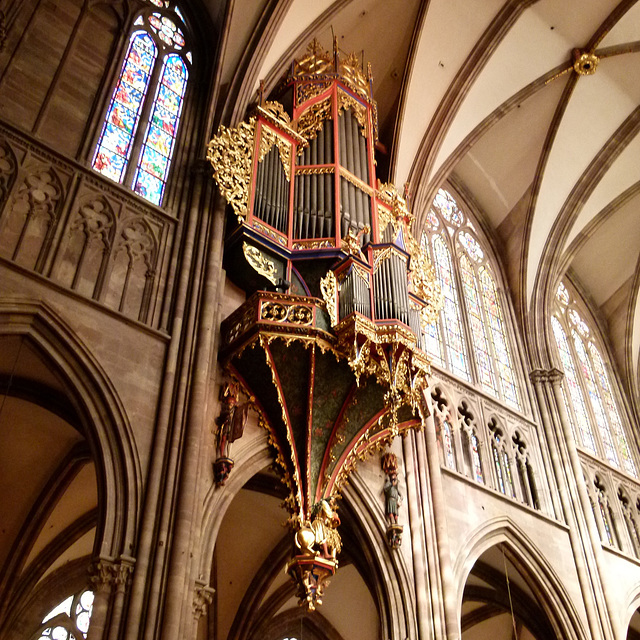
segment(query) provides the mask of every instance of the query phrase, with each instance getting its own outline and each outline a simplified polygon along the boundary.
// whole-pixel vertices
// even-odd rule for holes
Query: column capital
[[[552,385],[559,386],[564,378],[564,372],[556,368],[553,368],[548,371],[548,378]]]
[[[203,615],[205,615],[209,606],[212,602],[215,589],[203,582],[197,580],[194,588],[193,607],[193,611],[194,617],[198,620]]]
[[[531,381],[534,385],[540,383],[544,383],[548,378],[548,372],[543,369],[535,369],[529,372],[529,377]]]
[[[114,587],[119,592],[124,592],[129,582],[134,569],[135,559],[129,556],[124,555],[117,559],[106,557],[99,557],[93,560],[89,567],[90,581],[97,591],[111,592]]]

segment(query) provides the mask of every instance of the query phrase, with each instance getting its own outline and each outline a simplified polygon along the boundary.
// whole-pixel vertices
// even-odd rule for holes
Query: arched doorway
[[[521,640],[544,640],[558,636],[556,631],[534,589],[518,568],[515,560],[507,545],[500,543],[486,550],[476,561],[468,576],[464,589],[461,613],[462,640],[481,640],[488,637],[494,640],[510,640],[514,638]]]
[[[318,610],[311,612],[299,608],[294,585],[284,570],[287,560],[292,556],[292,532],[283,526],[288,514],[280,506],[286,495],[278,478],[267,468],[252,477],[235,496],[226,512],[217,536],[212,569],[212,584],[215,588],[214,605],[217,615],[210,617],[208,638],[230,637],[246,640],[261,638],[272,640],[303,637],[318,640],[363,639],[380,636],[381,622],[373,586],[369,584],[370,572],[362,566],[362,559],[357,552],[348,553],[349,541],[354,539],[353,523],[347,509],[340,509],[343,520],[341,534],[346,544],[340,559],[340,566]]]

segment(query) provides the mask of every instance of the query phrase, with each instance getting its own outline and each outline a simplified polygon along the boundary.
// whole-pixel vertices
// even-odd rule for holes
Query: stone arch
[[[103,506],[98,519],[94,556],[110,558],[133,554],[141,487],[141,471],[132,431],[123,406],[111,381],[89,350],[66,323],[47,304],[20,300],[5,299],[0,304],[0,336],[20,336],[27,340],[64,382],[68,398],[84,427],[96,466],[100,502]]]
[[[637,634],[632,636],[632,629],[637,632],[637,627],[640,627],[640,599],[640,581],[633,586],[628,593],[626,598],[628,605],[624,611],[623,618],[624,625],[622,630],[627,630],[627,635],[626,637],[632,640],[637,637]],[[637,624],[633,625],[634,621]]]
[[[483,553],[500,544],[509,560],[517,569],[532,591],[558,637],[574,640],[585,640],[589,637],[562,581],[549,562],[522,529],[506,515],[488,520],[470,535],[453,566],[454,582],[457,586],[456,600],[457,604],[457,620],[461,619],[463,591],[468,578],[475,564]]]
[[[391,551],[387,544],[384,511],[365,482],[357,473],[353,473],[348,484],[343,491],[340,509],[346,515],[354,534],[358,536],[360,565],[365,564],[369,569],[366,576],[360,575],[369,588],[379,613],[384,637],[395,637],[413,640],[417,637],[416,616],[412,582],[402,556]],[[248,434],[246,429],[244,437],[235,445],[234,458],[235,465],[223,489],[211,487],[204,501],[203,544],[198,572],[201,582],[210,583],[214,550],[220,527],[231,503],[238,493],[253,476],[272,462],[273,458],[268,447],[266,431],[245,441]],[[252,601],[251,606],[256,608],[259,603]],[[286,544],[285,555],[290,552]],[[282,510],[283,520],[287,514]]]

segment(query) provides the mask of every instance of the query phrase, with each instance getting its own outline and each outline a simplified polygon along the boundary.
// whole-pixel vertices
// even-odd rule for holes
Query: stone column
[[[117,560],[110,558],[102,557],[92,562],[89,568],[90,580],[94,594],[94,599],[90,625],[86,640],[102,640],[106,638],[113,640],[118,640],[124,602],[125,592],[133,570],[135,559],[124,555]]]
[[[179,445],[172,437],[183,414],[182,397],[182,387],[186,386],[187,371],[190,361],[185,335],[191,334],[194,323],[191,306],[193,265],[202,259],[202,250],[198,241],[202,226],[201,215],[204,200],[203,194],[206,177],[204,160],[194,170],[191,205],[187,216],[180,250],[176,246],[174,260],[179,260],[174,283],[175,296],[170,331],[172,337],[169,346],[164,370],[161,394],[144,500],[144,505],[136,554],[137,562],[127,609],[127,622],[124,634],[125,640],[137,640],[140,636],[140,625],[144,620],[147,628],[142,631],[153,636],[160,608],[159,601],[162,591],[163,569],[166,561],[167,523],[171,518],[170,513],[171,507],[165,504],[165,497],[172,495],[174,489],[171,464],[175,461]]]
[[[187,640],[185,629],[187,623],[183,615],[182,607],[185,585],[194,584],[192,575],[194,546],[192,532],[193,518],[200,519],[202,505],[197,502],[198,484],[201,480],[199,457],[207,432],[205,421],[205,412],[212,368],[216,366],[215,338],[219,288],[222,284],[222,245],[225,204],[219,195],[209,220],[203,274],[197,302],[197,320],[195,327],[194,354],[185,409],[184,429],[179,469],[180,475],[177,485],[177,497],[172,504],[174,520],[164,603],[164,613],[160,637],[166,640],[173,640],[178,637]]]
[[[425,420],[425,429],[416,435],[418,457],[419,463],[421,458],[426,459],[433,520],[442,588],[442,604],[444,616],[442,632],[440,637],[452,640],[458,640],[457,596],[453,578],[446,517],[446,509],[444,499],[440,462],[433,409],[430,396],[428,396],[429,415]]]
[[[124,555],[120,557],[118,564],[114,565],[113,569],[115,589],[111,610],[108,640],[117,640],[121,637],[120,630],[126,590],[131,581],[131,577],[134,569],[135,559]]]
[[[581,507],[586,527],[586,536],[594,562],[591,573],[596,592],[596,604],[600,603],[600,609],[605,637],[611,637],[622,640],[627,636],[619,628],[619,622],[616,615],[615,601],[609,591],[607,583],[601,577],[605,574],[602,570],[603,564],[601,540],[588,493],[584,481],[583,474],[565,405],[561,386],[564,376],[563,372],[552,368],[549,372],[549,380],[551,384],[559,415],[562,431],[571,469],[573,473],[578,502]],[[600,590],[603,595],[604,603],[597,595]],[[607,626],[607,620],[610,624],[610,630]],[[589,562],[589,553],[586,560]]]
[[[559,434],[564,440],[564,433],[560,430],[558,434],[548,409],[555,405],[553,393],[549,387],[549,372],[542,370],[537,370],[530,373],[541,414],[543,425],[549,449],[553,471],[556,477],[561,506],[565,521],[569,528],[569,538],[583,599],[589,629],[592,639],[598,640],[610,637],[604,631],[591,576],[591,569],[580,528],[576,511],[578,500],[570,491],[570,483],[567,474],[570,470],[568,462],[563,454],[563,450],[558,439]]]
[[[409,522],[409,529],[411,540],[416,602],[418,637],[422,640],[433,638],[433,630],[429,624],[432,618],[432,610],[429,598],[430,586],[427,574],[427,551],[425,542],[423,522],[423,511],[418,507],[423,503],[417,474],[414,435],[411,433],[402,438],[406,479],[407,499]]]

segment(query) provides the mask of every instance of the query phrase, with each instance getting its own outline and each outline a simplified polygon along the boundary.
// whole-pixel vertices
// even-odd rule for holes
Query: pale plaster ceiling
[[[266,3],[254,3],[234,1],[228,19],[234,30],[223,60],[229,66],[247,44],[259,5],[271,14],[270,26],[259,39],[254,69],[245,80],[253,95],[262,77],[274,84],[294,55],[314,36],[328,49],[333,28],[342,50],[361,52],[373,68],[375,94],[380,106],[381,140],[389,149],[390,177],[399,187],[410,180],[416,215],[423,216],[435,190],[449,178],[478,204],[485,224],[494,229],[505,250],[502,255],[521,331],[538,334],[536,325],[560,278],[568,272],[575,278],[599,320],[638,411],[638,367],[640,343],[640,311],[638,258],[640,242],[635,221],[640,203],[640,172],[638,164],[640,117],[640,7],[637,0],[483,0],[413,0],[409,2],[373,0],[283,0]],[[595,51],[600,60],[594,75],[578,75],[572,68],[572,50]],[[554,362],[536,361],[544,350],[530,344],[531,366],[553,366]],[[248,19],[242,26],[233,14],[247,10]]]

